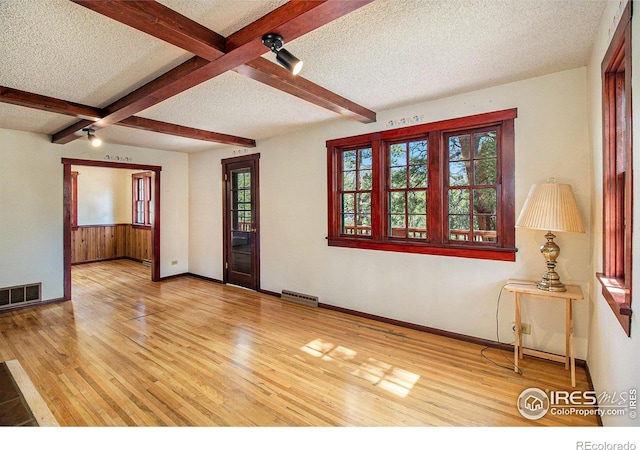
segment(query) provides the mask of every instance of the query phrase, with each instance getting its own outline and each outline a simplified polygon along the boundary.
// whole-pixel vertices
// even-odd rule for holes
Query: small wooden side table
[[[510,279],[504,287],[504,290],[515,293],[515,333],[514,356],[514,371],[519,372],[519,359],[523,359],[524,354],[560,362],[565,362],[565,369],[571,369],[571,381],[572,387],[575,387],[575,365],[574,342],[573,315],[572,301],[585,299],[580,287],[576,285],[566,285],[566,291],[562,292],[552,292],[538,289],[536,281]],[[565,357],[558,355],[531,349],[524,348],[522,344],[521,299],[522,294],[553,299],[565,300],[566,309],[565,340]]]

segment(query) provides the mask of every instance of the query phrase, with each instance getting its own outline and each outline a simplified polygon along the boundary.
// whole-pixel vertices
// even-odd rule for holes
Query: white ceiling
[[[586,65],[607,0],[377,0],[325,26],[285,44],[286,48],[305,62],[301,76],[375,112]],[[92,106],[103,107],[193,56],[182,50],[66,0],[0,0],[0,85]],[[142,117],[258,140],[333,120],[350,120],[231,71],[136,114]],[[282,0],[163,0],[159,2],[226,37],[286,2]],[[220,144],[113,126],[98,131],[105,142],[176,151],[191,152],[217,148]],[[4,128],[52,134],[78,121],[71,117],[0,103],[0,128]],[[265,49],[265,57],[273,61],[272,55]]]

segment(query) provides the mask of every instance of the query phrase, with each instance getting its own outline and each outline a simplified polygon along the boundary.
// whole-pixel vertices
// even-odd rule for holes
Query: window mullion
[[[429,242],[438,243],[445,242],[443,237],[449,211],[445,210],[447,203],[443,201],[444,189],[444,177],[449,173],[444,162],[447,160],[443,142],[443,132],[434,132],[429,134],[428,141],[428,188],[427,195],[428,199],[427,222],[427,234],[429,237]]]
[[[371,219],[372,225],[372,237],[375,241],[384,239],[385,232],[386,216],[387,203],[384,199],[386,188],[385,152],[380,138],[371,142],[373,164],[372,165],[372,189],[371,193],[372,215]]]
[[[467,173],[469,184],[467,188],[469,193],[469,236],[468,238],[470,242],[474,242],[475,240],[474,220],[476,219],[475,209],[475,193],[477,188],[475,178],[475,157],[476,133],[470,133],[470,140],[469,163]]]
[[[411,169],[410,152],[408,144],[407,147],[407,161],[406,159],[407,164],[405,170],[405,175],[407,183],[403,192],[404,196],[404,201],[405,209],[404,213],[405,219],[405,237],[409,238],[412,236],[410,230],[410,215],[409,192],[411,188],[411,174],[410,167]]]

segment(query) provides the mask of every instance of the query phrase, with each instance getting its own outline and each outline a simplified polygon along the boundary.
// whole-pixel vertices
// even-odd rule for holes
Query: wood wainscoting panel
[[[152,260],[153,255],[152,240],[152,229],[149,227],[144,227],[128,225],[126,231],[125,256],[129,258],[140,261],[148,260]]]
[[[130,224],[106,224],[104,225],[83,225],[73,229],[71,233],[71,244],[72,264],[122,258],[128,258],[138,260],[151,260],[153,255],[152,246],[152,228],[135,227]]]

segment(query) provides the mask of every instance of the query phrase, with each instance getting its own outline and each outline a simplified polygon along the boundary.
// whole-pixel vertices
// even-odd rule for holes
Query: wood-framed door
[[[259,291],[260,285],[260,237],[259,206],[259,154],[252,154],[239,157],[222,159],[223,193],[223,226],[224,240],[223,282],[240,286]]]

